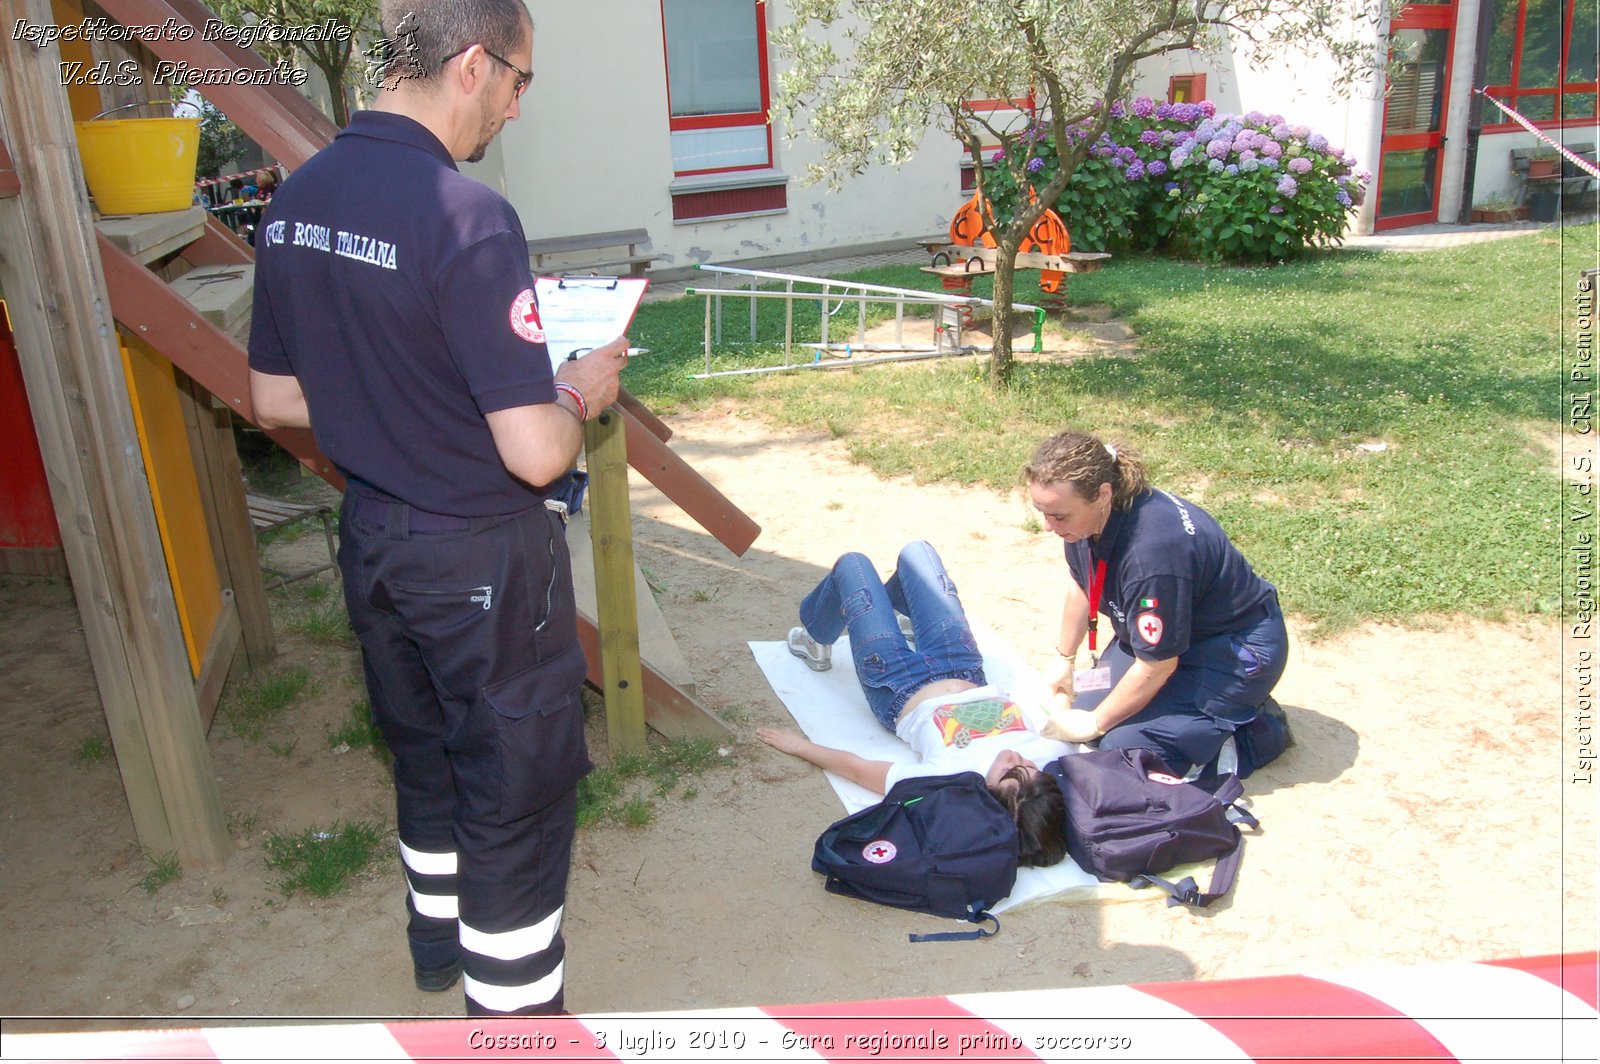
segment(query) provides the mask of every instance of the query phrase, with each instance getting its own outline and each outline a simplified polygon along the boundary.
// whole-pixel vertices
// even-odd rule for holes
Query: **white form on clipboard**
[[[553,370],[574,353],[601,346],[625,334],[648,286],[646,278],[586,276],[542,277],[535,278],[535,294]]]

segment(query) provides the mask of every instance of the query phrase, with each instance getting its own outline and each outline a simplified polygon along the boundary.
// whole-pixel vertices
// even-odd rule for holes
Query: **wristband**
[[[554,386],[558,392],[567,394],[572,398],[578,409],[579,422],[587,422],[588,418],[587,404],[582,394],[575,386],[563,381],[557,381]]]

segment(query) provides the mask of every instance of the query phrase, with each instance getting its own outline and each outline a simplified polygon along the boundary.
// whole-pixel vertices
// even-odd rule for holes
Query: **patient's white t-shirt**
[[[943,775],[972,771],[984,776],[1002,751],[1014,750],[1040,767],[1071,751],[1070,744],[1044,738],[1039,734],[1047,720],[1036,707],[1019,704],[991,684],[965,691],[928,698],[899,720],[895,733],[913,748],[920,760],[915,763],[893,763],[887,771],[886,790],[902,779],[920,776]]]

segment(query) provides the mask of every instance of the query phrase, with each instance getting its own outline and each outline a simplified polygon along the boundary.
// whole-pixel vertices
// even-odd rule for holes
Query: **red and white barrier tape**
[[[1540,1061],[1596,1060],[1600,1053],[1600,962],[1592,952],[1481,963],[1456,963],[1247,979],[957,995],[948,997],[636,1015],[271,1026],[261,1025],[157,1031],[0,1035],[0,1059],[38,1061],[157,1059],[186,1061],[528,1059],[551,1062],[585,1060],[917,1060],[1272,1061],[1276,1064],[1313,1060]]]
[[[1540,140],[1552,147],[1564,158],[1596,178],[1600,178],[1600,168],[1596,164],[1569,150],[1514,109],[1498,100],[1484,90],[1474,90],[1499,109],[1515,122],[1533,134]]]

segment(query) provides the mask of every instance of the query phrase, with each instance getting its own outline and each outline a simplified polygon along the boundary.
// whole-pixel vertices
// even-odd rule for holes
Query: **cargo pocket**
[[[500,759],[500,823],[508,823],[539,811],[566,794],[593,766],[586,749],[580,690],[586,667],[581,647],[574,641],[568,649],[549,661],[485,687],[483,696],[493,711]]]

